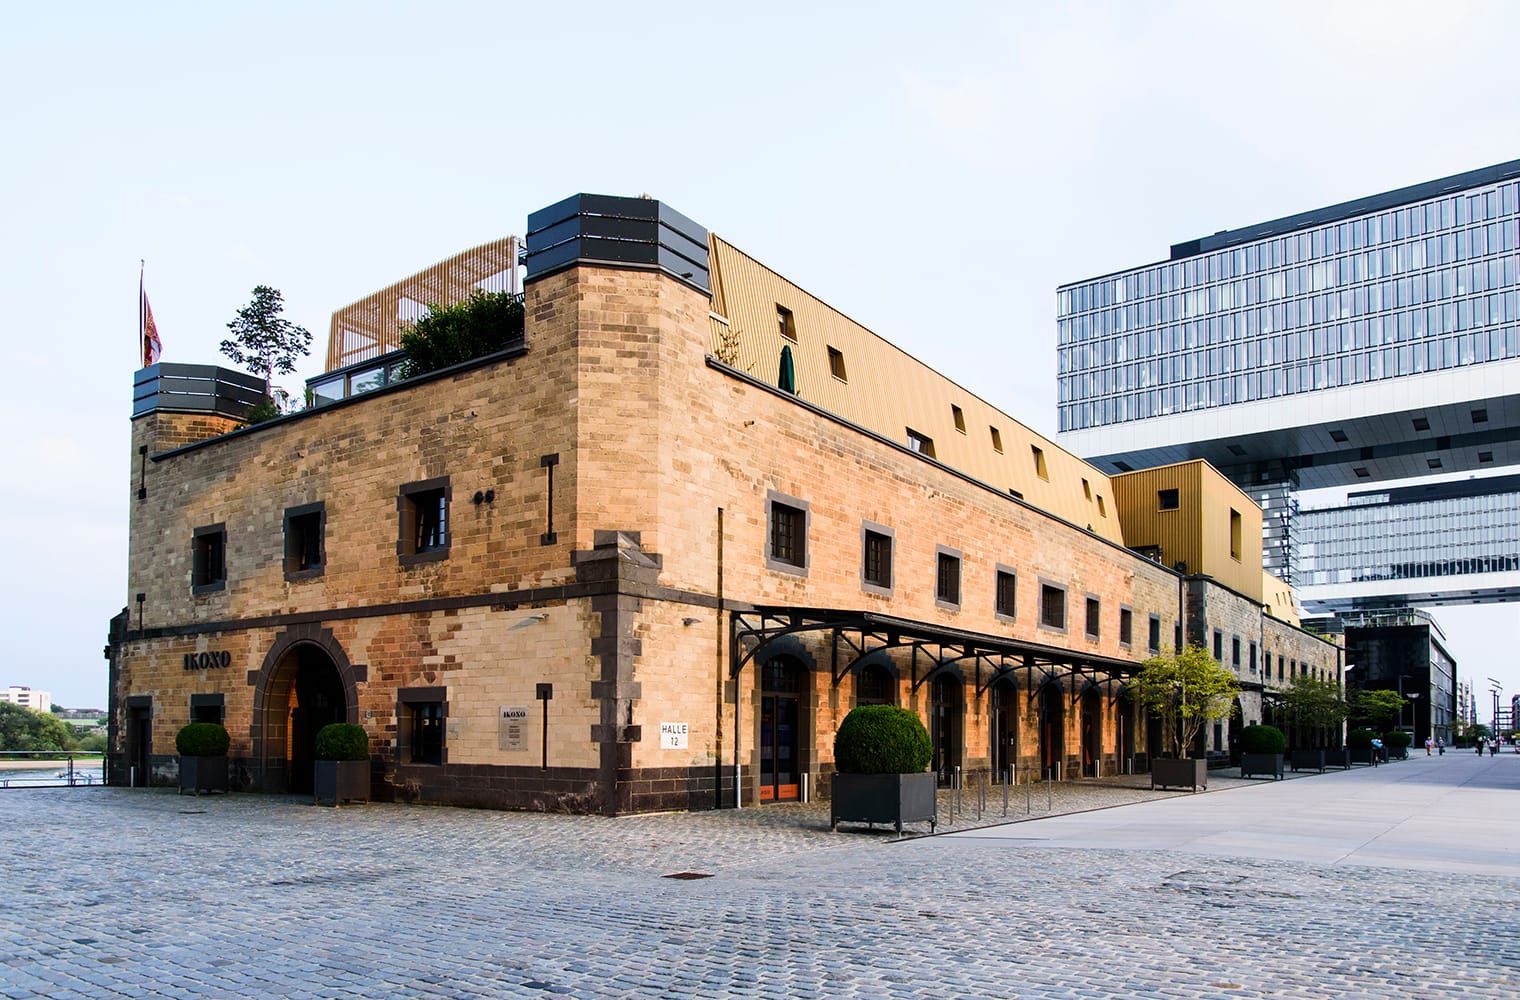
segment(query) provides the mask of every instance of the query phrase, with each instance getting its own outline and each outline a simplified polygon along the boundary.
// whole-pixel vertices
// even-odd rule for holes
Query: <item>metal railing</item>
[[[18,788],[98,786],[106,784],[106,760],[103,752],[45,750],[41,751],[0,751],[0,789]]]

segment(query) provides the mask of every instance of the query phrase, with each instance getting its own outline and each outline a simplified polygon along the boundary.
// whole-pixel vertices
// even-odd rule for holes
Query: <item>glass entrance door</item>
[[[993,686],[993,706],[992,713],[993,758],[996,780],[1003,781],[1010,777],[1017,758],[1015,719],[1017,703],[1016,688],[1004,679]]]
[[[801,757],[800,752],[800,695],[803,685],[803,670],[788,659],[776,659],[766,664],[761,672],[763,677],[759,733],[760,775],[759,802],[796,801],[800,798]]]

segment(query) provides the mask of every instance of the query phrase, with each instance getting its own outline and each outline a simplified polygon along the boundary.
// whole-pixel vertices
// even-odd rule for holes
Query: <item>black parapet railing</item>
[[[212,365],[160,363],[136,371],[134,378],[132,417],[136,417],[157,411],[180,412],[199,412],[243,419],[249,410],[264,398],[265,382],[253,375]]]
[[[580,262],[607,266],[659,270],[706,293],[710,293],[707,230],[658,200],[580,193],[529,215],[526,242],[526,280],[535,280]]]

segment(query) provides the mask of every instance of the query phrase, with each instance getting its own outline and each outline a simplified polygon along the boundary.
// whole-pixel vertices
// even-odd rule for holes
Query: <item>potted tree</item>
[[[927,731],[915,713],[895,705],[859,706],[848,714],[836,733],[834,751],[836,772],[832,778],[831,805],[831,831],[842,821],[891,824],[900,836],[905,823],[928,821],[932,833],[937,822],[936,775],[926,770],[932,758],[932,746]]]
[[[341,801],[368,801],[370,797],[370,785],[371,767],[368,736],[362,726],[348,723],[335,723],[324,726],[315,737],[314,799],[317,804],[330,800],[335,807]]]
[[[228,733],[222,725],[215,723],[191,723],[181,728],[176,735],[176,749],[179,756],[179,794],[188,790],[197,795],[202,791],[228,791],[228,755],[230,741]]]
[[[1241,777],[1249,777],[1264,773],[1280,781],[1284,776],[1284,755],[1287,740],[1281,730],[1271,725],[1250,725],[1241,730]]]
[[[1162,756],[1151,761],[1152,787],[1189,787],[1196,791],[1207,786],[1207,758],[1185,758],[1185,748],[1193,746],[1205,724],[1212,719],[1227,717],[1233,710],[1240,686],[1233,674],[1210,656],[1203,647],[1191,643],[1184,650],[1154,656],[1143,663],[1132,684],[1138,701],[1159,719],[1161,725]]]
[[[1306,674],[1298,674],[1280,695],[1283,711],[1292,723],[1298,737],[1290,754],[1290,764],[1294,771],[1311,768],[1322,772],[1327,764],[1343,767],[1349,766],[1349,759],[1344,748],[1324,746],[1334,733],[1333,743],[1340,744],[1339,732],[1347,714],[1347,706],[1337,682],[1320,680]],[[1300,740],[1309,745],[1300,745]]]
[[[1371,765],[1375,763],[1373,754],[1372,741],[1375,735],[1372,730],[1364,728],[1351,729],[1347,736],[1347,746],[1350,756],[1351,763],[1358,764]]]

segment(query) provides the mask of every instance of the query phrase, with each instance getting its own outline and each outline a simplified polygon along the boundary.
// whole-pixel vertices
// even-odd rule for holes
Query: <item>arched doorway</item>
[[[255,705],[256,749],[263,791],[308,794],[312,789],[316,734],[326,724],[352,721],[356,713],[344,671],[323,643],[299,641],[271,650],[272,664],[266,661],[265,678],[261,684]]]
[[[798,662],[787,656],[778,656],[767,661],[761,669],[762,683],[759,732],[760,782],[758,802],[796,801],[800,798],[802,698],[808,673]]]
[[[1042,777],[1052,779],[1058,776],[1064,760],[1064,692],[1059,684],[1050,681],[1040,691],[1040,748]]]
[[[1228,719],[1227,746],[1232,766],[1239,766],[1241,761],[1240,734],[1244,724],[1244,711],[1238,698]]]
[[[1127,692],[1121,692],[1116,700],[1115,729],[1116,768],[1121,773],[1132,773],[1134,769],[1135,742],[1134,729],[1136,718],[1135,704],[1132,696]]]
[[[1097,689],[1090,687],[1083,692],[1081,703],[1081,756],[1082,776],[1087,777],[1096,777],[1101,756],[1101,698]]]
[[[931,685],[931,738],[933,750],[932,765],[941,786],[949,785],[955,769],[960,765],[960,742],[961,684],[958,678],[948,673],[941,673],[934,678]]]
[[[856,685],[856,706],[879,705],[891,705],[896,703],[896,686],[894,678],[886,666],[878,662],[862,664],[857,670]]]
[[[1004,678],[993,685],[991,695],[991,757],[997,782],[1007,780],[1012,776],[1017,764],[1017,726],[1018,692],[1012,681]]]

